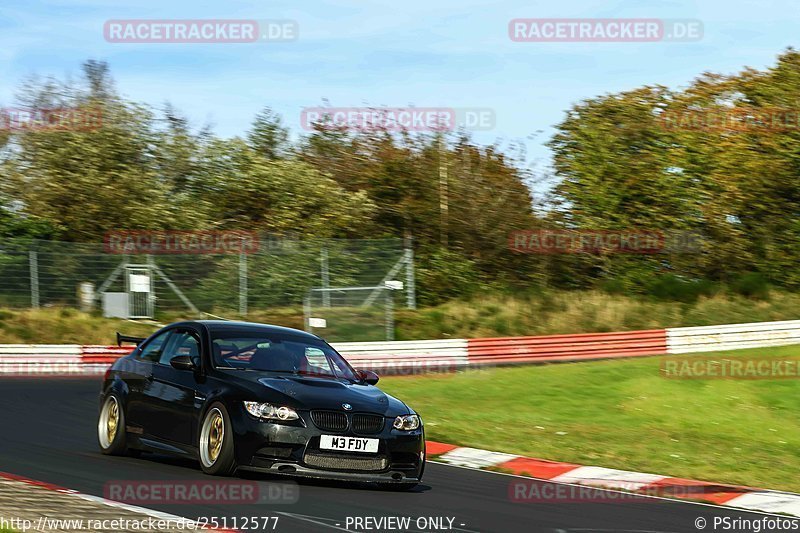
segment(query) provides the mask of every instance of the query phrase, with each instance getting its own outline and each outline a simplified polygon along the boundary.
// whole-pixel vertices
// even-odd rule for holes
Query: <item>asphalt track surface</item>
[[[706,531],[715,531],[712,525],[715,517],[759,519],[762,515],[709,506],[650,498],[624,502],[605,500],[601,502],[547,503],[514,502],[509,496],[509,484],[520,479],[512,476],[429,463],[423,483],[412,492],[402,493],[382,491],[332,482],[300,482],[297,503],[290,504],[141,504],[148,508],[194,519],[201,517],[278,517],[276,532],[393,531],[398,530],[356,528],[346,517],[412,517],[410,531],[501,532],[531,531],[575,533],[604,532],[698,532],[694,521],[700,516],[707,520]],[[204,475],[195,462],[146,454],[140,458],[110,457],[99,454],[96,442],[96,419],[99,378],[0,378],[0,470],[103,497],[105,485],[115,480],[207,481],[217,479]],[[416,528],[414,521],[421,517],[448,517],[453,519],[453,529]],[[285,479],[250,474],[247,479],[257,482],[261,491]],[[266,530],[273,530],[272,521]]]

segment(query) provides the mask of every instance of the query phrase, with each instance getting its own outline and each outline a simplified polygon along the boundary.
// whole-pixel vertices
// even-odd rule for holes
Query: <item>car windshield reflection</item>
[[[268,338],[263,335],[256,335],[243,332],[218,332],[212,340],[213,355],[215,366],[220,369],[234,369],[335,379],[358,380],[357,374],[341,356],[327,344],[289,335],[283,336],[272,335]]]

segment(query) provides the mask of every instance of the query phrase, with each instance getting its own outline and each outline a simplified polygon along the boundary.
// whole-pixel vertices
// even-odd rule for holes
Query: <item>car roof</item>
[[[266,334],[273,333],[281,333],[302,336],[315,339],[320,339],[316,335],[297,329],[274,325],[250,322],[240,321],[212,320],[198,320],[194,321],[185,321],[178,324],[199,324],[205,326],[210,332],[230,330],[242,330],[259,331]]]

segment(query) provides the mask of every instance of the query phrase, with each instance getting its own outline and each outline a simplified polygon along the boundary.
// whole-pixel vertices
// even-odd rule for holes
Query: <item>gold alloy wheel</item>
[[[221,414],[216,410],[212,415],[211,428],[208,443],[208,451],[209,459],[213,462],[215,462],[219,455],[221,450],[224,436],[224,423]]]
[[[109,442],[113,442],[117,432],[119,417],[119,407],[116,401],[109,402],[108,411],[108,418],[106,423],[106,427],[107,437]]]
[[[122,414],[120,410],[120,406],[117,398],[113,395],[109,395],[105,401],[98,420],[98,435],[101,447],[106,450],[112,446],[116,437],[120,427]]]
[[[225,436],[225,422],[222,413],[219,408],[213,407],[204,418],[200,434],[200,444],[199,448],[201,461],[206,468],[210,468],[216,463],[222,452]]]

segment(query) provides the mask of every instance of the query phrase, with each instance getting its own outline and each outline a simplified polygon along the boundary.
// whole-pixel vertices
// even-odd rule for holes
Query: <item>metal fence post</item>
[[[327,247],[323,247],[321,251],[321,268],[322,288],[327,290],[330,286],[328,256]],[[330,307],[330,291],[323,291],[322,296],[322,303],[323,307],[328,308]]]
[[[408,242],[404,252],[406,272],[406,307],[409,309],[416,309],[415,283],[414,260],[414,254],[413,249]]]
[[[155,280],[155,275],[157,267],[153,256],[148,254],[146,257],[146,262],[148,266],[147,274],[150,279],[150,291],[147,296],[147,309],[146,314],[153,319],[155,316],[155,310],[157,298]]]
[[[39,279],[38,268],[38,254],[34,249],[29,252],[30,287],[31,291],[31,306],[35,309],[39,309],[40,305]]]
[[[309,295],[304,298],[303,304],[304,314],[304,331],[311,332],[310,322],[311,312],[311,296]]]
[[[386,341],[394,341],[394,331],[395,327],[394,320],[394,303],[393,290],[391,289],[385,288],[386,302],[385,306],[386,310],[386,322],[385,326],[386,330]]]
[[[248,312],[248,274],[247,255],[243,250],[240,254],[239,263],[239,312],[241,316],[246,316]]]

